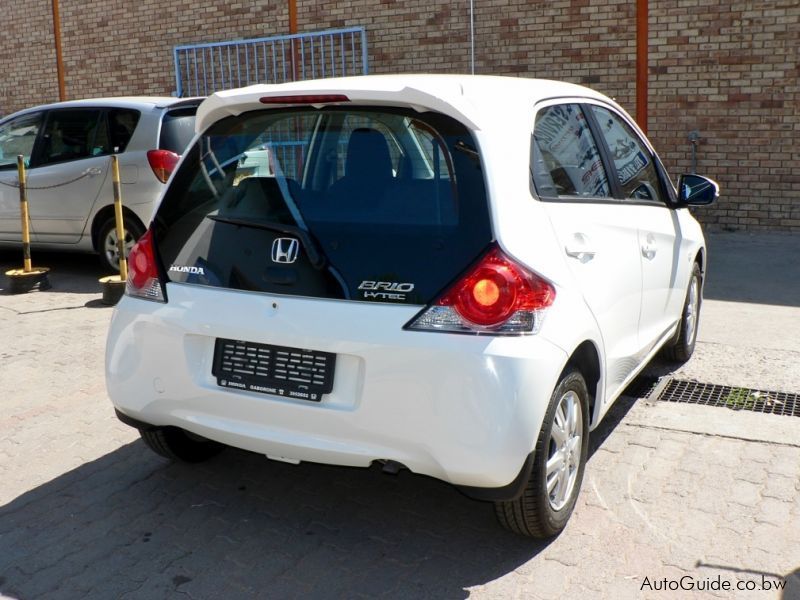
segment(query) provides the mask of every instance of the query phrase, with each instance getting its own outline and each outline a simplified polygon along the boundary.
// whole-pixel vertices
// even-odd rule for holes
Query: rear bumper
[[[414,307],[312,300],[169,285],[169,304],[158,304],[126,297],[117,306],[109,333],[106,360],[108,393],[116,409],[131,419],[155,426],[175,426],[232,446],[280,458],[352,466],[367,466],[376,460],[393,460],[416,472],[462,486],[500,489],[516,480],[533,449],[553,387],[566,359],[565,353],[539,336],[500,338],[402,331],[402,326],[418,311]],[[215,338],[223,337],[337,353],[333,391],[318,403],[220,387],[211,373]]]

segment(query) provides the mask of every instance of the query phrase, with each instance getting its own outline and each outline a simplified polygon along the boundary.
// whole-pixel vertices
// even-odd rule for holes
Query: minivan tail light
[[[166,183],[180,159],[180,155],[168,150],[151,150],[147,152],[147,157],[149,164],[158,180],[163,183]]]
[[[163,286],[156,260],[152,234],[152,230],[148,230],[131,249],[128,259],[128,276],[126,284],[126,295],[158,302],[166,302]]]
[[[479,262],[407,325],[407,329],[418,330],[505,335],[537,333],[541,325],[544,312],[555,300],[555,288],[551,283],[506,256],[498,247],[494,246],[482,258]]]

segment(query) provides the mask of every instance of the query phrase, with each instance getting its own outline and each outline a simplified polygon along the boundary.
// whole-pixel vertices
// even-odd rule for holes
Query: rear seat
[[[229,198],[224,198],[219,215],[233,218],[270,220],[289,224],[293,222],[290,211],[284,199],[278,180],[274,177],[249,177],[240,181],[238,187],[230,189],[228,193],[234,192]],[[286,189],[297,203],[299,186],[294,180],[286,179]]]
[[[439,225],[456,225],[458,218],[455,203],[453,184],[446,180],[436,181],[425,179],[400,180],[386,191],[381,199],[381,215],[385,215],[386,220],[402,224]]]

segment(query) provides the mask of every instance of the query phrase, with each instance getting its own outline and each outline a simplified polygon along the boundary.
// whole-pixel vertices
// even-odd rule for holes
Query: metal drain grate
[[[735,410],[742,410],[779,415],[800,417],[800,394],[759,390],[690,381],[670,379],[664,387],[652,400],[686,403],[727,408]]]
[[[632,381],[624,391],[623,394],[628,397],[637,399],[648,398],[653,392],[661,380],[659,378],[645,375],[640,375]]]

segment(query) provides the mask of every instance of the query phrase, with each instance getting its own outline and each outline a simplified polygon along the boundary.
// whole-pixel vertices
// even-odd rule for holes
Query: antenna
[[[474,75],[475,73],[475,60],[474,37],[474,0],[470,0],[470,45],[471,67],[471,74]]]

